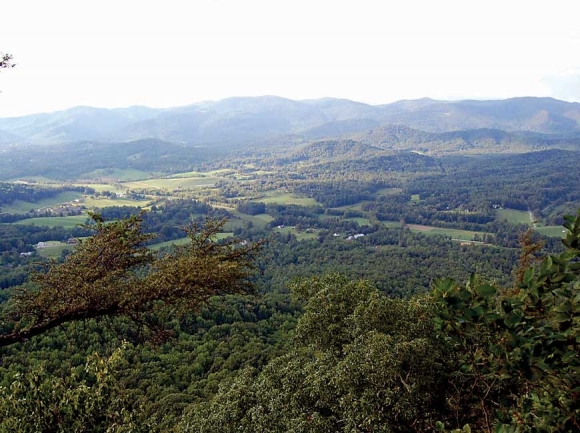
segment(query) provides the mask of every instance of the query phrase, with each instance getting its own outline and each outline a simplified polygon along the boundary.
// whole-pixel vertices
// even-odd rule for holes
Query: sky
[[[13,54],[17,67],[0,72],[0,117],[55,111],[81,105],[112,108],[139,105],[169,107],[235,96],[276,95],[292,99],[343,98],[374,104],[426,97],[449,100],[466,99],[498,99],[521,96],[549,96],[569,101],[580,101],[580,0],[330,0],[3,0],[1,5],[0,52]]]

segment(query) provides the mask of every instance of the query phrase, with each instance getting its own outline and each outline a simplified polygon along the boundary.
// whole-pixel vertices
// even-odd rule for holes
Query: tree
[[[142,214],[113,222],[106,222],[97,214],[92,214],[94,236],[80,241],[75,252],[67,257],[62,264],[51,263],[46,271],[32,275],[33,289],[20,289],[8,302],[3,312],[0,330],[0,347],[27,340],[67,322],[98,318],[124,317],[143,327],[155,330],[160,335],[164,335],[159,315],[178,314],[200,307],[212,297],[233,293],[243,293],[251,289],[252,259],[259,245],[243,243],[237,240],[216,242],[215,237],[226,221],[207,221],[203,227],[194,224],[185,229],[191,242],[161,257],[143,245],[154,236],[142,232]]]
[[[0,69],[9,68],[13,67],[16,65],[12,62],[13,56],[9,54],[5,54],[0,52]]]
[[[279,432],[400,432],[432,430],[444,411],[445,397],[444,353],[433,329],[432,310],[427,297],[417,297],[410,301],[389,298],[365,281],[352,282],[341,276],[332,275],[317,279],[306,280],[294,286],[293,291],[306,299],[305,311],[297,326],[294,351],[272,361],[260,374],[247,369],[232,383],[224,384],[212,401],[193,405],[180,426],[184,432]]]
[[[448,279],[438,281],[435,285],[434,295],[437,327],[452,351],[460,354],[455,372],[450,378],[450,388],[457,391],[454,399],[458,409],[471,413],[474,418],[470,423],[480,431],[535,432],[580,431],[580,359],[578,355],[580,348],[580,212],[576,217],[565,216],[567,235],[563,242],[566,249],[562,254],[545,256],[539,266],[531,266],[532,260],[524,261],[529,267],[518,276],[519,283],[516,289],[499,290],[473,276],[468,284],[461,286]],[[523,253],[534,253],[534,249],[530,247]]]
[[[112,373],[123,360],[123,348],[121,347],[110,356],[103,358],[95,354],[88,358],[82,373],[72,369],[66,377],[51,376],[43,367],[37,367],[28,373],[16,375],[10,386],[6,388],[0,386],[0,432],[93,432],[108,432],[112,433],[150,431],[150,426],[137,418],[141,415],[139,408],[133,408],[130,399],[122,390]]]

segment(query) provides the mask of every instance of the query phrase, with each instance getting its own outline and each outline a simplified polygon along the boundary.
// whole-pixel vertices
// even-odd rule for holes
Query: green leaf
[[[483,298],[487,298],[493,296],[497,293],[497,290],[493,287],[489,285],[482,285],[484,286],[480,286],[475,289],[477,294]]]

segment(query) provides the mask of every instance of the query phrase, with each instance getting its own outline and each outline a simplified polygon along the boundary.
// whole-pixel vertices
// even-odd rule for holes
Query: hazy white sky
[[[112,107],[139,105],[162,107],[184,105],[207,99],[271,94],[296,99],[332,96],[376,104],[423,97],[446,99],[487,99],[520,96],[550,96],[571,101],[580,101],[580,0],[566,0],[194,0],[3,0],[1,6],[0,51],[13,54],[18,67],[0,72],[0,117],[68,108],[77,105]]]

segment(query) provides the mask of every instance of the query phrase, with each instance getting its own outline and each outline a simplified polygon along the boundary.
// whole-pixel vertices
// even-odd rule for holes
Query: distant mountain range
[[[577,148],[576,142],[580,137],[580,104],[545,98],[528,97],[489,101],[440,101],[428,99],[401,101],[390,104],[374,106],[348,100],[331,98],[297,101],[274,96],[239,97],[167,109],[155,109],[144,107],[113,109],[78,107],[58,112],[0,119],[0,146],[27,144],[31,145],[62,144],[84,141],[116,143],[147,139],[155,139],[184,145],[238,147],[242,145],[262,145],[277,142],[331,138],[350,138],[381,147],[390,147],[408,144],[410,148],[417,148],[417,141],[423,144],[438,143],[449,139],[461,146],[478,146],[480,142],[490,147],[493,143],[525,142],[533,149],[535,143],[542,148],[547,141],[553,144],[554,139]]]

